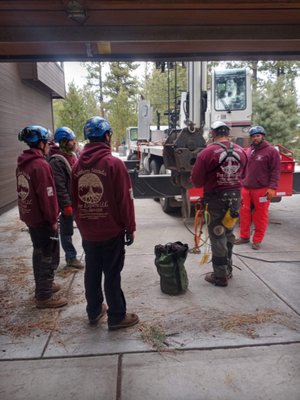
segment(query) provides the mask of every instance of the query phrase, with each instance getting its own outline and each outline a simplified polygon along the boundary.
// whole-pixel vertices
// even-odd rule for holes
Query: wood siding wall
[[[21,80],[17,63],[0,63],[0,136],[1,140],[0,153],[0,214],[7,210],[14,205],[17,199],[16,190],[16,181],[15,174],[17,157],[24,149],[28,148],[25,144],[18,141],[18,132],[27,125],[34,124],[38,124],[44,126],[53,130],[52,103],[51,94],[40,90],[26,84],[26,82]]]
[[[43,84],[47,86],[51,89],[53,93],[53,97],[65,97],[65,85],[63,69],[56,63],[49,62],[47,63],[37,63],[37,68],[38,78]]]
[[[62,67],[56,63],[51,62],[43,63],[35,63],[27,62],[25,63],[20,63],[18,64],[20,76],[23,81],[28,79],[28,84],[35,86],[39,89],[51,93],[54,98],[65,98],[65,84],[64,73]]]

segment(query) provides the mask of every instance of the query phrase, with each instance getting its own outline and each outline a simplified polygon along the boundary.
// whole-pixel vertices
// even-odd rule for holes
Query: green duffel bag
[[[188,251],[188,245],[177,241],[178,242],[168,243],[165,245],[156,245],[154,249],[155,255],[155,264],[157,268],[158,273],[160,276],[160,285],[162,292],[172,295],[176,295],[184,292],[188,287],[188,278],[184,263],[186,259]]]

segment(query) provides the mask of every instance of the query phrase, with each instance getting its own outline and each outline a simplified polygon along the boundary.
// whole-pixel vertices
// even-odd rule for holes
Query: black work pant
[[[104,300],[102,288],[102,274],[104,274],[104,291],[108,308],[108,324],[117,324],[125,317],[126,309],[126,301],[121,286],[121,272],[123,268],[125,256],[124,237],[123,234],[109,240],[96,242],[82,240],[83,248],[85,252],[85,258],[86,264],[84,280],[85,286],[85,293],[87,304],[86,308],[89,319],[93,319],[97,317],[101,311],[102,304]]]
[[[44,225],[37,227],[29,227],[29,231],[33,245],[33,252],[32,259],[35,284],[35,296],[37,300],[46,300],[52,296],[52,285],[54,278],[54,272],[57,268],[59,264],[60,250],[57,232],[54,232],[49,224],[45,223]]]

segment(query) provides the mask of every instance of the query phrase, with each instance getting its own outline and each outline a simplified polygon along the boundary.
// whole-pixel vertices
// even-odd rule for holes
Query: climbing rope
[[[203,227],[204,225],[203,233],[204,237],[203,242],[204,249],[202,257],[200,261],[200,265],[206,264],[209,262],[211,255],[211,247],[209,242],[209,238],[208,227],[210,223],[210,215],[208,211],[208,204],[206,204],[203,214],[203,218],[204,222]]]
[[[203,225],[203,209],[199,207],[196,211],[194,221],[194,244],[193,253],[200,253],[200,244],[202,231]]]

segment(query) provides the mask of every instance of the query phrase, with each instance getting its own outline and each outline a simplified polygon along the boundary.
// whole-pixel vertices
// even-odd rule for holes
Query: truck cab
[[[206,114],[206,127],[209,128],[213,121],[224,121],[231,129],[230,135],[235,142],[245,148],[249,143],[248,131],[251,125],[252,110],[251,76],[249,71],[243,67],[239,69],[216,69],[212,71],[212,79],[211,90],[208,94],[208,111]]]

